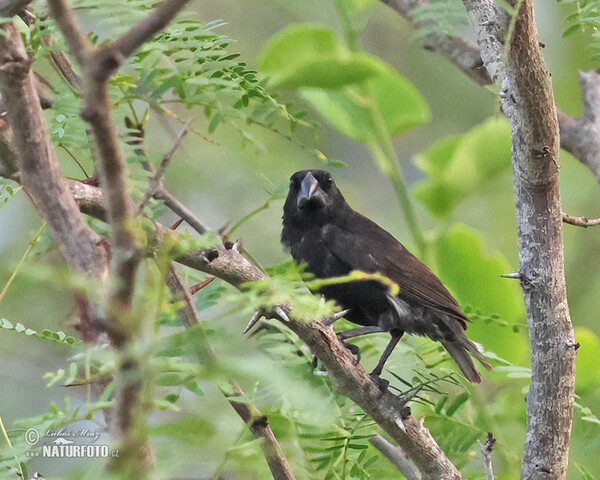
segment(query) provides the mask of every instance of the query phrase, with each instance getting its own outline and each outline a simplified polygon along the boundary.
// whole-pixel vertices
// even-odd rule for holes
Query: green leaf
[[[498,252],[491,254],[485,252],[482,239],[477,232],[465,225],[456,224],[437,238],[432,245],[432,251],[435,259],[436,271],[445,286],[451,290],[461,305],[470,305],[476,314],[469,315],[475,322],[468,324],[467,336],[475,341],[482,343],[484,347],[518,365],[527,361],[527,343],[524,335],[514,332],[510,325],[525,321],[525,313],[518,282],[500,276],[505,273],[514,271],[504,256]],[[508,325],[503,327],[501,322],[484,321],[475,318],[478,310],[485,316],[496,315]]]
[[[580,346],[577,353],[576,366],[577,375],[576,380],[577,391],[582,392],[590,388],[596,388],[598,385],[598,379],[600,376],[600,370],[598,360],[600,357],[600,340],[596,334],[587,328],[581,327],[575,328],[575,337]]]
[[[469,398],[470,396],[469,392],[464,392],[459,395],[456,398],[448,408],[446,411],[446,415],[449,417],[453,415]]]
[[[260,56],[259,66],[263,74],[269,77],[271,85],[281,87],[292,88],[305,87],[328,88],[338,88],[352,83],[359,82],[377,73],[379,64],[370,56],[363,53],[352,52],[341,43],[330,29],[321,26],[309,24],[294,24],[285,28],[273,36],[265,46]]]
[[[204,396],[205,392],[203,391],[195,380],[191,380],[191,381],[186,382],[183,386],[188,390],[194,393],[199,396]]]
[[[307,101],[332,125],[344,134],[355,140],[362,142],[369,142],[377,136],[377,128],[374,115],[380,115],[389,136],[395,136],[431,119],[428,104],[415,87],[395,70],[383,62],[379,62],[379,72],[359,85],[347,86],[341,89],[333,91],[306,88],[301,90],[301,96]]]
[[[474,191],[485,191],[489,183],[510,168],[510,130],[504,118],[492,117],[463,136],[454,135],[440,140],[416,158],[416,164],[428,174],[427,178],[416,183],[414,187],[414,196],[429,209],[431,213],[439,217],[447,216],[461,201]]]
[[[29,336],[39,338],[44,340],[48,340],[66,345],[74,345],[81,342],[73,337],[66,335],[63,331],[54,332],[46,329],[39,333],[32,329],[26,327],[20,323],[14,325],[6,319],[0,317],[0,329],[10,330]]]

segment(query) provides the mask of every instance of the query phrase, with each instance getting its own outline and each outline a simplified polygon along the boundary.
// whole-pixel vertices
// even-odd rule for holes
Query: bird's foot
[[[320,367],[323,369],[318,369],[318,359],[314,354],[311,363],[311,370],[314,375],[319,376],[327,376],[328,374],[327,370],[323,367]]]
[[[361,357],[360,348],[357,346],[346,342],[343,338],[340,333],[338,333],[338,337],[344,346],[356,357],[354,362],[354,366],[355,365],[359,364]]]
[[[380,373],[374,371],[370,373],[370,375],[371,379],[377,384],[382,393],[388,390],[389,382],[389,381],[380,377]]]

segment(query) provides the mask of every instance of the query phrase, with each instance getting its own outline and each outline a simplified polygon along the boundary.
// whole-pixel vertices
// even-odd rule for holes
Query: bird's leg
[[[365,326],[361,327],[350,329],[337,333],[337,335],[340,340],[344,340],[364,335],[375,333],[381,333],[386,332],[381,327],[377,326]]]
[[[389,381],[381,379],[380,376],[382,372],[385,363],[400,340],[404,332],[395,330],[390,332],[392,336],[381,357],[377,365],[370,375],[379,385],[382,390],[385,390],[389,384]]]
[[[361,358],[360,350],[358,346],[345,342],[346,339],[354,338],[360,336],[373,333],[381,333],[386,331],[377,326],[366,326],[362,327],[351,329],[336,333],[338,337],[344,345],[352,354],[356,356],[355,365],[359,363]]]

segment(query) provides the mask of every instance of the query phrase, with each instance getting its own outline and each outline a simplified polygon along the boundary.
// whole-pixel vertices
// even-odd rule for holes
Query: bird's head
[[[311,169],[313,170],[303,170],[295,173],[291,176],[288,196],[284,208],[284,215],[289,214],[296,217],[304,217],[308,218],[330,213],[335,206],[345,203],[342,195],[335,184],[330,174],[323,170]]]

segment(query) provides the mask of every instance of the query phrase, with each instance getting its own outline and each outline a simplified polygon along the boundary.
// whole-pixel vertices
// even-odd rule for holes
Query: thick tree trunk
[[[484,63],[494,83],[499,86],[502,109],[509,122],[512,136],[512,158],[520,268],[520,279],[527,315],[531,347],[532,377],[527,400],[527,429],[521,474],[521,479],[564,479],[566,475],[574,393],[576,344],[567,304],[564,270],[561,205],[559,191],[559,131],[550,75],[545,66],[534,21],[531,0],[509,3],[518,9],[511,32],[511,18],[492,1],[466,0],[465,4],[478,35],[478,42]]]

